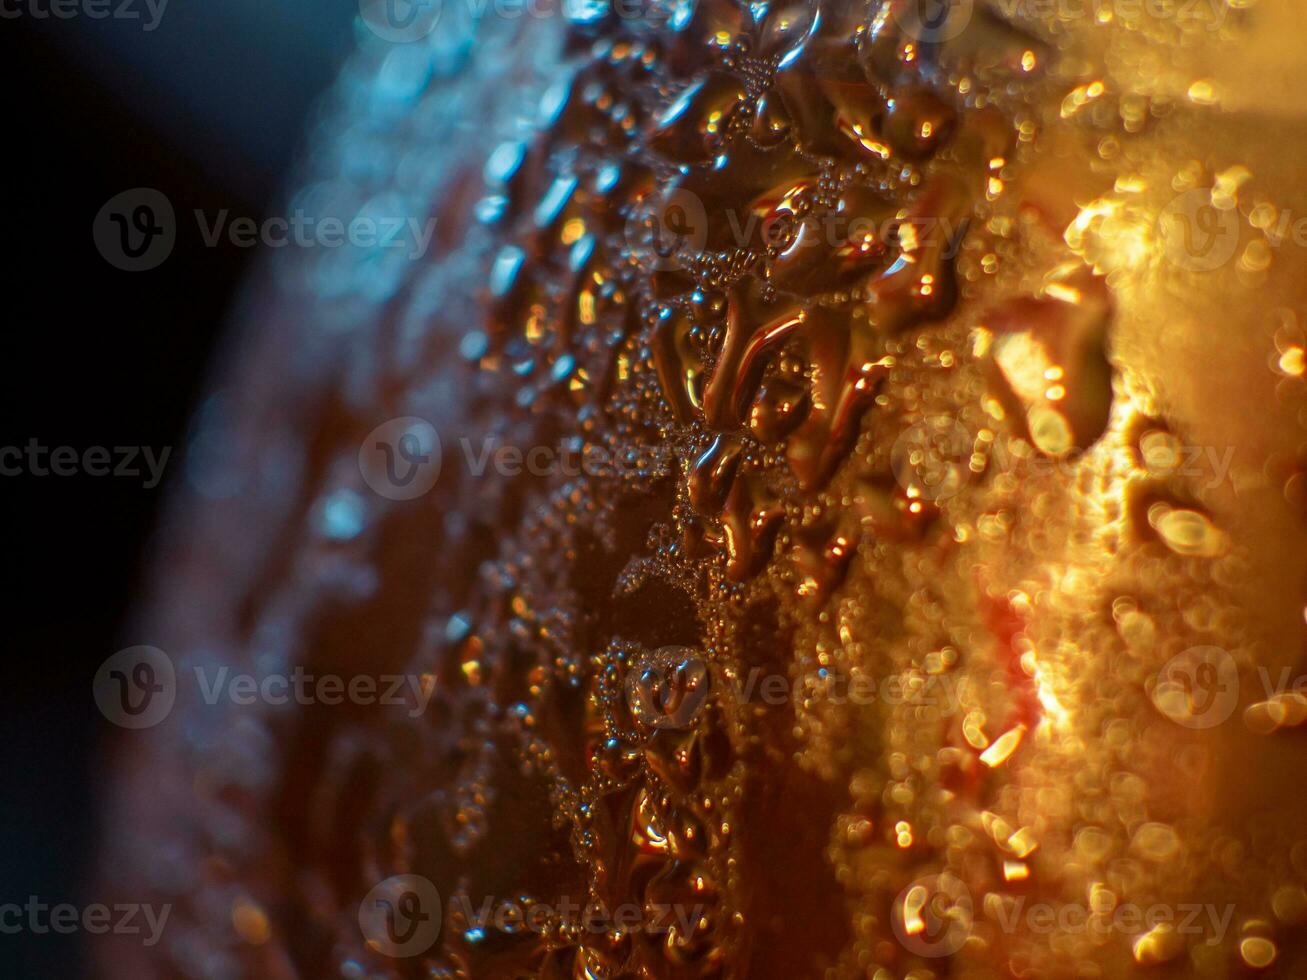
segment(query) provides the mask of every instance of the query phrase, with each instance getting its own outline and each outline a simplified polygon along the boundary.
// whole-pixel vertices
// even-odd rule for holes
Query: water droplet
[[[1228,547],[1227,537],[1212,524],[1208,517],[1199,511],[1172,507],[1163,503],[1157,503],[1148,508],[1148,521],[1168,547],[1178,554],[1189,556],[1210,557],[1222,554]]]
[[[318,528],[324,536],[336,541],[348,541],[360,535],[367,525],[368,511],[367,504],[362,496],[353,490],[343,488],[334,492],[321,503],[318,513]]]

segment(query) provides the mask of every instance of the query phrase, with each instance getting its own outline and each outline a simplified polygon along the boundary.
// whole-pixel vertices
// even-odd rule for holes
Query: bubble
[[[343,488],[334,492],[322,500],[317,515],[318,530],[326,537],[335,541],[348,541],[358,537],[367,526],[368,514],[366,503],[360,495],[351,489]]]
[[[1240,942],[1239,950],[1241,958],[1249,967],[1260,970],[1268,968],[1276,961],[1278,954],[1278,950],[1274,942],[1268,939],[1260,937],[1247,937]]]
[[[1027,414],[1028,426],[1032,441],[1041,452],[1051,456],[1060,456],[1070,451],[1075,445],[1074,435],[1065,417],[1055,408],[1045,405],[1035,405],[1030,407]]]
[[[1287,885],[1277,889],[1272,896],[1272,908],[1277,918],[1286,925],[1294,925],[1307,921],[1307,892],[1301,886]]]
[[[1228,544],[1226,537],[1210,520],[1206,515],[1194,510],[1171,507],[1165,504],[1154,504],[1148,511],[1149,522],[1154,528],[1163,542],[1175,553],[1188,556],[1211,557],[1221,554],[1227,550]]]
[[[1184,936],[1180,934],[1172,923],[1159,923],[1137,938],[1132,946],[1132,953],[1136,962],[1142,966],[1150,966],[1165,963],[1173,960],[1183,953],[1186,943]]]
[[[1173,859],[1179,852],[1181,848],[1180,838],[1174,828],[1168,825],[1154,822],[1144,824],[1135,831],[1131,846],[1136,852],[1148,859],[1161,862]]]

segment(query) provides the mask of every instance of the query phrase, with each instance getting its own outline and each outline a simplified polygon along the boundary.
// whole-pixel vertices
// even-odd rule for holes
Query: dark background
[[[189,216],[194,208],[260,218],[275,213],[300,146],[303,119],[351,46],[357,7],[347,0],[172,0],[152,33],[139,20],[33,19],[26,0],[0,0],[0,8],[25,15],[0,21],[0,75],[5,91],[0,176],[3,199],[0,361],[7,369],[0,390],[0,446],[25,446],[33,437],[45,447],[144,446],[173,448],[162,486],[145,490],[142,479],[85,476],[0,476],[1,594],[6,612],[4,683],[0,687],[0,829],[0,903],[25,903],[32,894],[48,905],[96,901],[86,890],[98,831],[95,745],[104,725],[90,694],[97,665],[124,644],[119,625],[138,594],[150,531],[179,463],[187,422],[241,279],[260,254],[225,243],[207,249]],[[176,249],[160,268],[136,274],[115,270],[94,249],[91,223],[109,197],[137,186],[157,188],[169,197],[179,218]],[[79,936],[0,934],[0,976],[22,978],[89,976]]]

